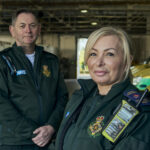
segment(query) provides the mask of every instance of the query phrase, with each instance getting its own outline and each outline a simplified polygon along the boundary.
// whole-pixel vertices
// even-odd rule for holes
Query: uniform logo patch
[[[102,126],[104,125],[103,120],[104,120],[104,116],[99,116],[95,119],[97,120],[93,122],[89,125],[88,130],[89,135],[93,137],[99,136],[101,134]]]
[[[48,70],[48,66],[47,65],[43,65],[43,71],[42,72],[46,77],[50,77],[51,72]]]

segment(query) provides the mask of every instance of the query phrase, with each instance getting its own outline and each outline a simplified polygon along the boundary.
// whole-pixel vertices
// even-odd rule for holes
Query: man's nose
[[[29,25],[27,25],[25,29],[26,32],[31,32],[31,29]]]

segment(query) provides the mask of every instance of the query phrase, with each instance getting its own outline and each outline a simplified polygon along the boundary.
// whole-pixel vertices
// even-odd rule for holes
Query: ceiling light
[[[98,24],[97,22],[90,22],[92,23],[90,24],[94,26]]]
[[[79,12],[83,13],[87,13],[89,11],[85,9],[84,9]]]

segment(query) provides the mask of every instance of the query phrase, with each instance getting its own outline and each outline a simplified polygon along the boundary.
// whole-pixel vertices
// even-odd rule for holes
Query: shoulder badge
[[[88,134],[93,137],[99,136],[101,134],[102,126],[104,125],[103,120],[104,120],[104,116],[99,116],[95,119],[97,120],[93,122],[89,125],[88,130]]]
[[[43,71],[42,72],[46,77],[50,77],[51,72],[48,70],[48,66],[47,65],[43,65]]]
[[[134,101],[132,102],[138,103],[143,93],[144,92],[138,92],[137,90],[131,89],[133,90],[129,90],[124,92],[124,96],[125,96],[129,98],[129,101]],[[150,98],[146,97],[145,97],[140,105],[150,105]]]

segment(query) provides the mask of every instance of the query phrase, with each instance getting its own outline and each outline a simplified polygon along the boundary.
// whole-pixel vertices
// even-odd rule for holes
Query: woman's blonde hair
[[[131,61],[132,56],[131,52],[133,52],[133,49],[130,37],[129,37],[125,31],[117,27],[114,27],[110,26],[108,27],[103,27],[91,33],[86,44],[85,50],[84,61],[86,65],[87,63],[87,61],[89,57],[90,52],[92,48],[98,39],[105,36],[113,35],[117,36],[121,43],[122,48],[124,55],[124,61],[123,59],[125,66],[125,72],[124,79],[125,79],[129,76],[130,70],[130,68],[132,60]]]

